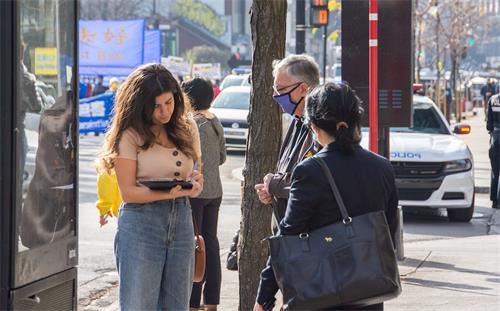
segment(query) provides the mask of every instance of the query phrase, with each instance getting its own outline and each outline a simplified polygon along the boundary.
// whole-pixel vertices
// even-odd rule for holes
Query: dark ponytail
[[[359,145],[361,138],[360,124],[363,111],[360,100],[352,89],[346,84],[338,85],[334,83],[327,83],[316,88],[308,95],[306,107],[308,121],[335,138],[337,144],[342,152],[348,154],[354,153],[355,147]]]

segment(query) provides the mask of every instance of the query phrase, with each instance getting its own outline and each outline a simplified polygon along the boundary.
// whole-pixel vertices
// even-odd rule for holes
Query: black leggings
[[[191,198],[190,200],[194,219],[205,241],[206,253],[206,267],[204,281],[197,283],[193,283],[190,304],[190,308],[199,308],[200,306],[202,287],[204,283],[203,291],[204,299],[204,304],[217,305],[220,301],[221,277],[221,270],[219,242],[217,236],[218,218],[219,210],[222,198],[210,199],[203,199]]]

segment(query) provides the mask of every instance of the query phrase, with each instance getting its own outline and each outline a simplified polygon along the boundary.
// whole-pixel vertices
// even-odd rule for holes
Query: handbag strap
[[[344,224],[348,224],[352,222],[352,218],[349,215],[345,205],[343,201],[337,186],[333,177],[330,170],[324,160],[313,155],[312,159],[318,163],[321,167],[324,173],[327,178],[335,198],[339,206],[343,221]]]

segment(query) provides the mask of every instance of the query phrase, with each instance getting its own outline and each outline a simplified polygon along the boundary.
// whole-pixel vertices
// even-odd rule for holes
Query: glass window
[[[73,70],[75,63],[75,2],[71,0],[28,0],[19,2],[19,36],[18,73],[16,142],[17,158],[17,190],[16,205],[19,253],[54,243],[76,234],[75,214],[76,206],[76,195],[75,182],[76,178],[75,119],[76,106],[73,94]],[[25,271],[18,271],[15,275],[23,275]]]
[[[249,110],[250,100],[250,95],[249,90],[245,92],[238,92],[234,91],[228,92],[222,92],[218,95],[213,104],[213,108],[237,109]]]
[[[430,103],[426,103],[415,101],[413,108],[413,125],[411,128],[405,127],[397,127],[391,128],[391,132],[414,132],[418,133],[439,134],[450,134],[448,127],[442,120],[437,109]]]

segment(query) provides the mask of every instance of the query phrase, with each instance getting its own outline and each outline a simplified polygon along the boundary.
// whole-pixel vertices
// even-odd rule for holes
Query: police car
[[[414,95],[413,127],[409,128],[391,128],[390,139],[390,159],[395,171],[396,183],[399,194],[400,205],[404,207],[416,207],[447,208],[449,221],[468,222],[472,218],[474,207],[474,179],[473,156],[467,145],[455,136],[458,134],[468,134],[471,126],[459,124],[451,128],[445,118],[429,97]],[[369,134],[365,128],[362,143],[364,149],[368,147]]]

